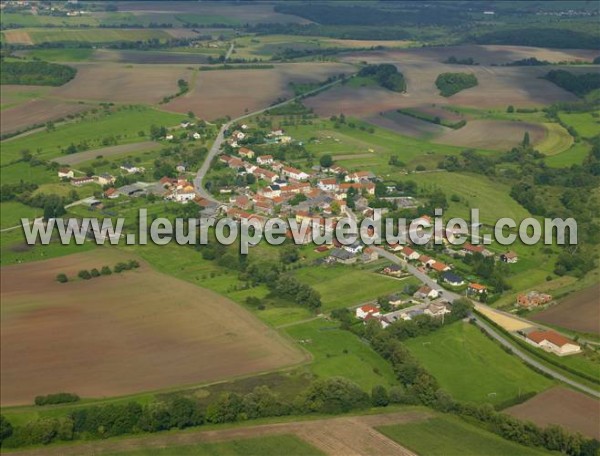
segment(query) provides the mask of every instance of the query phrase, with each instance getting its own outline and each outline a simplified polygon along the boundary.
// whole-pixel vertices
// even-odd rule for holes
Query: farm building
[[[553,331],[546,331],[536,330],[528,333],[525,340],[532,345],[543,349],[546,351],[554,353],[559,356],[563,356],[575,354],[581,352],[581,347],[571,340]]]

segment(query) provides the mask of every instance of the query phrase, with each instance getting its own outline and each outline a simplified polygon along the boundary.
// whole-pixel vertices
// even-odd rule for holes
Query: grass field
[[[553,385],[552,381],[532,371],[516,358],[505,352],[493,342],[487,338],[474,326],[460,322],[448,326],[430,335],[407,340],[405,344],[424,366],[439,382],[442,387],[458,400],[482,403],[486,402],[498,404],[524,393],[542,391]]]
[[[545,162],[552,167],[567,167],[576,164],[582,164],[583,160],[587,157],[591,149],[591,145],[585,141],[581,141],[576,143],[575,143],[568,149],[558,154],[549,156],[550,157],[545,158]]]
[[[74,42],[97,43],[104,43],[120,41],[144,41],[152,39],[157,39],[163,42],[173,37],[165,31],[156,29],[109,29],[105,28],[71,29],[50,28],[48,29],[33,28],[29,29],[19,29],[16,35],[13,30],[4,31],[4,38],[8,43],[17,42],[22,42],[22,35],[25,33],[33,44],[37,44],[47,42],[51,43],[56,42]],[[18,39],[14,38],[18,35]]]
[[[35,218],[41,216],[43,212],[41,209],[25,205],[15,201],[0,202],[0,228],[3,229],[21,224],[21,218]]]
[[[166,448],[140,448],[135,450],[115,453],[109,453],[114,456],[220,456],[274,456],[284,454],[290,456],[318,456],[326,454],[292,434],[264,436],[248,439],[239,439],[222,442],[204,443],[187,446],[170,446]]]
[[[561,121],[575,129],[579,135],[585,138],[590,138],[597,135],[600,130],[600,111],[591,111],[593,112],[570,113],[561,112],[559,115]]]
[[[79,62],[88,60],[94,54],[94,50],[90,48],[66,48],[62,49],[58,48],[59,49],[38,49],[27,51],[25,55],[28,57],[35,58],[46,61],[55,62]]]
[[[418,454],[433,456],[479,456],[483,455],[490,456],[502,456],[510,454],[524,456],[544,455],[549,453],[542,450],[524,446],[505,440],[494,434],[470,424],[454,416],[441,416],[427,420],[411,423],[379,427],[377,430],[402,445]]]
[[[1,163],[4,165],[20,158],[20,151],[27,149],[33,154],[44,159],[49,159],[62,155],[61,148],[65,149],[71,144],[78,144],[86,142],[90,149],[103,147],[102,140],[108,137],[113,137],[118,144],[134,143],[148,140],[150,126],[154,124],[169,127],[177,125],[182,118],[181,114],[177,114],[139,106],[121,108],[115,112],[106,113],[101,111],[95,114],[91,114],[78,121],[57,126],[55,130],[50,132],[44,131],[2,142],[2,150]],[[145,136],[140,137],[138,131],[144,131]]]
[[[553,156],[566,151],[575,143],[573,138],[564,127],[557,123],[550,123],[546,122],[544,125],[547,131],[545,138],[542,141],[535,145],[535,148],[541,152],[549,156]]]
[[[314,361],[306,368],[321,378],[340,376],[345,377],[355,382],[365,390],[370,392],[371,388],[376,385],[383,385],[387,387],[397,384],[394,373],[390,365],[367,345],[351,332],[339,329],[339,324],[336,322],[320,319],[291,326],[285,329],[286,333],[312,354]]]

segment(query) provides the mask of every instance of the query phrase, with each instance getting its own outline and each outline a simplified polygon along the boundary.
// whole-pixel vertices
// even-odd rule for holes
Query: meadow
[[[408,340],[404,343],[425,368],[438,380],[442,388],[451,394],[455,399],[470,402],[500,404],[526,393],[543,391],[553,385],[552,381],[532,371],[517,358],[507,353],[481,333],[475,326],[466,323],[458,322],[429,335]],[[473,381],[465,382],[465,372]]]
[[[320,378],[326,378],[334,376],[342,376],[355,382],[364,390],[370,392],[373,386],[382,385],[388,388],[398,383],[390,364],[373,351],[368,345],[351,332],[339,328],[339,323],[321,318],[319,319],[293,325],[283,329],[289,336],[312,355],[312,362],[304,368]]]
[[[544,450],[523,446],[506,440],[490,432],[470,424],[455,416],[440,416],[422,421],[389,426],[377,427],[378,431],[416,453],[431,456],[461,455],[470,456],[503,456],[509,454],[517,454],[523,456],[539,456],[549,454]]]
[[[36,28],[18,29],[17,34],[14,30],[3,31],[4,39],[9,43],[24,43],[24,36],[28,37],[28,41],[32,44],[62,42],[107,43],[121,41],[143,41],[155,39],[163,42],[173,38],[168,32],[157,29],[119,29],[97,28],[70,29],[52,28],[47,29]]]
[[[600,130],[600,111],[596,110],[596,111],[572,113],[561,112],[559,115],[560,120],[569,126],[574,128],[581,137],[586,138],[590,138],[597,135]]]

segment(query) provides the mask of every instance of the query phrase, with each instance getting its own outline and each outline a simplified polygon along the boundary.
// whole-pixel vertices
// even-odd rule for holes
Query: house
[[[513,263],[517,263],[518,261],[518,254],[512,251],[510,251],[500,255],[500,260],[506,263],[512,264]]]
[[[480,253],[482,254],[484,250],[484,246],[482,245],[473,245],[467,242],[463,246],[462,250],[464,254],[469,254]]]
[[[362,193],[363,189],[369,195],[375,195],[375,184],[369,182],[367,183],[344,183],[339,185],[338,191],[342,198],[343,199],[347,198],[347,193],[350,188],[356,189],[357,193]]]
[[[396,264],[391,264],[383,269],[381,272],[386,275],[397,277],[402,275],[403,274],[403,270],[401,266]]]
[[[246,136],[246,134],[242,132],[236,130],[231,134],[231,138],[235,140],[243,140]]]
[[[168,134],[165,136],[165,140],[172,140],[174,139],[174,135],[172,134]]]
[[[68,168],[60,168],[58,171],[58,177],[62,179],[62,178],[71,179],[74,177],[74,171]]]
[[[273,156],[271,155],[262,155],[257,158],[257,163],[260,165],[268,165],[273,163]]]
[[[201,135],[197,132],[195,132],[192,134],[192,138],[195,140],[197,140],[201,139]]]
[[[394,243],[392,244],[388,244],[387,249],[392,252],[399,252],[403,250],[404,246],[398,243]]]
[[[295,180],[304,180],[309,179],[310,175],[302,171],[292,167],[287,166],[283,166],[282,170],[282,174],[285,176]]]
[[[194,124],[190,123],[192,122],[187,121],[183,121],[180,123],[180,127],[182,128],[186,128]]]
[[[453,286],[461,286],[465,283],[463,279],[459,276],[451,272],[445,272],[442,276],[442,280],[446,283]]]
[[[405,246],[402,250],[401,253],[402,257],[406,260],[418,260],[421,255],[417,252],[409,247]]]
[[[379,256],[376,250],[370,247],[368,247],[363,251],[362,256],[361,260],[365,263],[366,263],[378,260]]]
[[[370,180],[375,178],[375,176],[372,172],[368,171],[358,171],[346,175],[345,178],[345,182],[349,182],[360,183],[364,181]]]
[[[487,291],[487,287],[483,285],[476,283],[470,283],[467,289],[467,294],[475,294],[480,295]]]
[[[354,264],[357,260],[356,256],[352,253],[346,250],[338,248],[336,248],[331,251],[330,256],[333,261],[343,264]]]
[[[177,172],[182,173],[184,173],[186,170],[186,165],[183,163],[178,163],[176,167]]]
[[[430,303],[423,311],[423,313],[430,316],[434,318],[443,317],[443,315],[447,314],[451,312],[445,304],[440,302],[435,303]]]
[[[530,344],[546,351],[551,352],[559,356],[563,356],[575,354],[581,352],[581,347],[573,341],[553,331],[534,330],[526,334],[525,340]]]
[[[111,199],[115,199],[119,197],[120,195],[119,191],[116,189],[111,187],[104,192],[104,196],[107,198]]]
[[[235,206],[240,208],[244,210],[249,210],[252,206],[252,201],[245,195],[239,195],[233,198],[230,198],[230,202]]]
[[[419,262],[425,267],[433,265],[436,261],[428,256],[424,255],[421,255],[418,259]]]
[[[130,164],[125,164],[119,167],[121,169],[125,171],[129,174],[143,173],[146,170],[142,167],[137,167]]]
[[[352,254],[356,254],[360,253],[363,249],[363,245],[358,242],[351,243],[353,244],[343,246],[343,249],[351,253]]]
[[[430,269],[440,273],[442,272],[449,271],[451,268],[443,263],[435,261],[431,264],[430,265]]]
[[[426,285],[422,285],[412,296],[418,299],[435,299],[439,296],[439,292],[436,290]]]
[[[255,154],[255,152],[250,149],[243,147],[239,149],[238,154],[243,157],[249,159],[250,159],[254,158]]]
[[[347,170],[344,168],[338,165],[334,165],[329,168],[329,171],[337,175],[343,175],[347,174]]]
[[[380,310],[379,308],[375,306],[370,304],[367,304],[357,308],[355,314],[357,318],[365,320],[364,319],[368,316],[380,316]]]
[[[320,179],[317,184],[318,188],[324,191],[334,191],[338,190],[339,186],[338,181],[334,178],[327,178],[323,179]]]
[[[552,301],[552,296],[548,294],[541,293],[536,291],[531,291],[525,294],[519,294],[517,298],[517,304],[523,307],[536,307],[547,303]]]
[[[278,175],[274,172],[261,168],[257,168],[251,173],[254,174],[257,178],[270,182],[276,182],[278,178]]]
[[[80,178],[74,178],[70,180],[71,184],[75,186],[79,186],[95,182],[93,177],[82,177]]]
[[[98,176],[95,176],[97,183],[103,186],[106,185],[113,185],[116,179],[115,177],[107,173],[104,173]]]

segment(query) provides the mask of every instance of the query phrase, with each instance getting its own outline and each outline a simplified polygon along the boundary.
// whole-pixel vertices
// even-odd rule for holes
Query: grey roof
[[[463,279],[459,276],[453,273],[449,272],[445,272],[442,276],[443,279],[448,282],[453,283],[459,283],[463,281]]]
[[[354,255],[346,250],[342,249],[337,249],[337,248],[332,250],[330,256],[340,260],[346,260],[350,259],[354,257]]]

